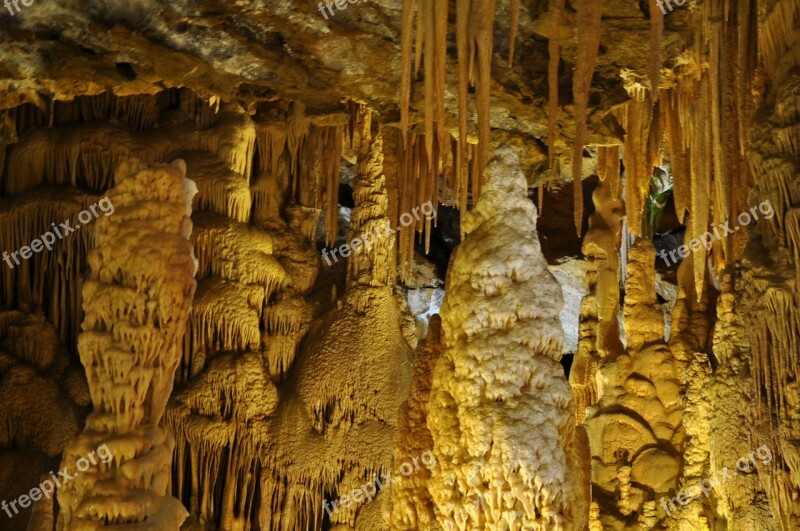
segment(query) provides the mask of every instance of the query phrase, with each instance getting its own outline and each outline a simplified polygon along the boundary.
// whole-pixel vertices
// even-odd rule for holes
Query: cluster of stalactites
[[[401,99],[400,104],[402,143],[405,158],[404,185],[413,188],[416,181],[412,176],[425,177],[426,197],[453,203],[466,212],[470,181],[474,205],[479,195],[483,170],[488,162],[491,118],[490,105],[491,71],[494,41],[493,30],[496,8],[495,0],[480,1],[459,0],[455,3],[456,39],[458,83],[457,134],[455,139],[451,138],[445,102],[446,93],[449,1],[445,0],[408,0],[403,3],[401,45]],[[409,132],[412,85],[419,73],[421,65],[424,70],[423,105],[424,134],[417,138]],[[512,66],[520,14],[520,1],[509,0],[510,21],[508,63]],[[474,107],[477,118],[477,139],[469,143],[470,85],[475,87]]]
[[[154,530],[179,527],[188,514],[178,500],[167,495],[173,440],[170,434],[158,427],[173,387],[174,376],[180,357],[180,343],[196,286],[194,278],[197,266],[189,239],[192,227],[189,217],[196,186],[185,178],[185,163],[147,167],[134,160],[121,164],[115,175],[117,185],[107,194],[115,207],[114,216],[97,220],[96,247],[89,252],[91,274],[83,289],[85,320],[78,348],[85,368],[94,410],[87,420],[85,432],[69,443],[64,452],[63,465],[69,467],[104,444],[113,457],[78,475],[59,490],[59,529],[83,529],[109,523]]]
[[[253,190],[253,203],[258,209],[267,211],[274,216],[285,208],[297,205],[323,210],[326,246],[335,242],[338,225],[339,201],[339,186],[345,137],[348,131],[348,123],[343,116],[316,124],[305,113],[305,105],[299,101],[287,102],[273,102],[261,105],[254,118],[256,125],[256,149],[260,164],[259,180]],[[352,129],[353,115],[357,106],[349,104],[351,115],[350,123]]]
[[[151,130],[135,130],[124,124],[107,121],[79,123],[47,128],[38,128],[21,136],[18,142],[9,146],[6,161],[5,177],[2,184],[2,194],[14,195],[45,183],[77,186],[100,193],[113,185],[114,170],[122,160],[132,156],[151,164],[168,159],[168,154],[180,151],[205,151],[216,154],[230,170],[242,175],[249,181],[254,154],[255,124],[239,105],[228,104],[221,107],[216,127],[209,129],[198,128],[194,123],[184,118],[170,127],[162,127]]]
[[[70,233],[60,224],[65,223],[73,228],[79,225],[78,213],[98,203],[99,197],[83,193],[75,189],[46,186],[0,201],[0,238],[9,257],[0,268],[0,296],[9,306],[27,306],[42,309],[59,332],[61,338],[71,351],[80,331],[80,295],[81,279],[88,263],[87,252],[93,241],[94,223],[82,226],[80,231]],[[49,232],[55,243],[26,259],[19,251],[14,256],[13,251],[30,245],[32,238]],[[36,273],[46,270],[47,276]]]
[[[447,65],[448,15],[449,2],[445,0],[411,0],[403,2],[401,48],[402,57],[401,78],[401,127],[406,144],[410,115],[411,85],[423,63],[424,68],[424,109],[425,151],[428,167],[439,164],[448,140],[445,100]],[[467,149],[469,99],[468,90],[470,83],[476,87],[475,105],[478,117],[477,175],[481,176],[488,159],[490,128],[490,94],[493,45],[493,24],[495,16],[495,0],[480,2],[461,0],[456,3],[456,39],[458,62],[458,143],[455,166],[459,181],[466,183],[468,154]],[[509,62],[512,61],[520,7],[518,2],[511,2],[511,32]],[[438,144],[439,156],[434,153],[434,144]],[[416,45],[411,45],[415,33]]]
[[[635,83],[628,87],[632,100],[616,114],[626,132],[623,155],[626,169],[626,200],[628,228],[633,235],[641,235],[642,218],[654,166],[660,164],[663,148],[667,152],[673,181],[674,201],[678,220],[687,224],[687,242],[697,239],[728,221],[735,227],[737,215],[748,207],[746,194],[751,178],[743,157],[748,145],[747,132],[757,96],[756,53],[756,36],[753,14],[753,1],[745,0],[734,4],[713,0],[690,12],[691,28],[690,43],[682,53],[675,69],[675,79],[667,86],[659,87],[660,46],[663,29],[658,21],[652,20],[650,69],[650,88]],[[745,243],[745,231],[730,234],[714,234],[710,260],[715,278],[725,266],[740,257]],[[702,295],[708,260],[705,252],[692,252],[694,283],[698,300]],[[656,9],[656,18],[660,18],[660,10]]]

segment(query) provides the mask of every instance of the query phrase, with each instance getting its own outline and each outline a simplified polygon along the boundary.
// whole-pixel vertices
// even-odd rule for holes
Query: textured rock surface
[[[489,162],[480,202],[463,220],[467,237],[457,250],[449,275],[449,286],[441,312],[446,347],[434,370],[428,419],[439,467],[434,469],[429,489],[435,502],[438,521],[446,529],[498,528],[575,529],[582,527],[588,507],[579,484],[582,475],[580,450],[575,441],[574,404],[560,365],[563,337],[558,318],[562,303],[560,287],[547,268],[536,237],[536,208],[526,199],[525,182],[512,149],[504,148]]]
[[[114,206],[115,217],[106,217],[97,221],[97,246],[90,253],[91,276],[84,286],[84,322],[78,345],[95,411],[87,419],[86,429],[65,447],[62,466],[75,473],[75,478],[60,489],[58,529],[94,529],[111,522],[121,528],[157,529],[178,528],[189,514],[169,492],[171,454],[175,440],[159,425],[171,392],[180,356],[180,346],[196,284],[194,278],[197,266],[189,239],[192,227],[189,217],[196,186],[184,177],[186,168],[183,161],[148,168],[135,159],[120,165],[115,174],[116,184],[107,197]],[[104,445],[112,458],[84,472],[78,462]]]

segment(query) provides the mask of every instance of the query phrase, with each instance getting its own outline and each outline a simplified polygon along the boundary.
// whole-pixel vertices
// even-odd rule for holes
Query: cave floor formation
[[[7,0],[0,13],[0,531],[420,530],[425,531],[794,531],[800,522],[800,0],[390,0],[310,2]]]

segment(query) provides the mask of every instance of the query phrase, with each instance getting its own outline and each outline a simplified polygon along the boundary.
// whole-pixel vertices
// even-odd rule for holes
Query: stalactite
[[[660,88],[660,73],[662,62],[661,50],[662,48],[664,24],[664,14],[661,9],[656,0],[649,0],[650,30],[650,40],[649,44],[650,48],[648,68],[649,72],[650,90],[653,96],[653,102],[655,103],[659,100]]]
[[[286,377],[292,367],[299,348],[300,342],[307,333],[312,323],[312,307],[301,297],[288,294],[265,308],[263,319],[265,335],[262,341],[267,346],[265,355],[273,380],[279,381]]]
[[[587,131],[587,119],[588,105],[592,79],[598,53],[600,41],[602,10],[602,0],[587,0],[578,4],[578,57],[573,78],[573,95],[575,110],[576,129],[574,142],[572,171],[573,177],[574,209],[574,219],[577,235],[581,236],[583,209],[582,176],[584,143]],[[560,30],[556,26],[555,31]]]
[[[325,216],[325,233],[326,245],[330,246],[335,242],[338,223],[339,204],[338,200],[341,158],[343,142],[343,134],[340,127],[328,127],[323,134],[326,155],[325,162],[325,186],[322,193]]]
[[[279,171],[279,163],[286,147],[288,134],[286,123],[280,123],[270,122],[265,124],[257,124],[256,134],[258,151],[264,167],[270,176],[276,176]]]
[[[243,176],[228,169],[223,162],[213,155],[204,152],[197,151],[193,152],[180,152],[174,155],[186,161],[187,168],[198,188],[198,193],[195,197],[194,210],[208,210],[244,223],[249,221],[252,204],[252,200],[248,183]]]
[[[181,88],[179,91],[179,103],[181,110],[194,120],[198,128],[205,129],[210,128],[216,125],[219,119],[220,106],[221,100],[215,96],[205,99],[200,97],[193,91],[187,88]]]
[[[437,32],[439,25],[437,21],[436,4],[435,0],[419,0],[421,6],[420,13],[424,29],[424,59],[423,63],[424,69],[424,143],[428,170],[434,165],[433,156],[433,145],[435,133],[434,125],[439,126],[445,125],[435,122],[438,112],[437,104],[439,99],[439,81],[437,77],[438,70],[437,66],[440,60],[435,56],[438,51],[437,41],[438,37]]]
[[[711,185],[714,193],[709,215],[710,219],[715,222],[722,222],[730,218],[731,210],[731,185],[729,177],[736,167],[727,168],[726,164],[735,163],[729,155],[730,151],[738,152],[733,135],[728,136],[724,130],[723,115],[725,111],[725,103],[731,98],[725,97],[729,90],[722,87],[724,81],[728,81],[723,54],[722,47],[731,45],[725,32],[726,22],[723,17],[723,7],[721,2],[711,2],[707,9],[711,9],[710,20],[707,30],[710,50],[709,59],[712,66],[707,72],[711,140],[715,148],[711,152],[712,175],[713,181]],[[730,245],[731,239],[727,235],[719,241],[726,257],[731,260]],[[734,49],[724,55],[736,56]],[[741,158],[737,152],[735,159]]]
[[[400,97],[401,129],[403,137],[403,147],[408,150],[408,138],[409,112],[412,82],[411,65],[412,41],[412,30],[416,6],[416,2],[412,0],[403,0],[401,31],[401,76]]]
[[[703,127],[699,130],[695,130],[691,149],[692,159],[692,173],[690,213],[686,234],[692,240],[699,240],[708,227],[711,209],[711,187],[713,162],[712,143],[712,127]],[[707,260],[705,252],[693,252],[691,258],[694,263],[695,286],[698,300],[700,299],[704,285]],[[695,112],[699,124],[708,124],[712,118],[710,114],[711,98],[706,96],[699,99]],[[709,76],[704,76],[700,82],[700,89],[702,94],[707,94],[710,89],[710,81]]]
[[[114,98],[114,115],[119,117],[134,130],[152,129],[157,126],[158,110],[158,95],[151,95],[143,94]]]
[[[493,47],[493,25],[495,13],[495,0],[472,1],[470,19],[470,40],[473,44],[476,58],[475,67],[477,76],[476,89],[476,104],[478,128],[478,144],[474,170],[480,182],[489,157],[489,150],[491,111],[490,106],[491,70]]]
[[[287,117],[286,138],[286,144],[290,158],[290,173],[292,177],[292,192],[300,187],[297,183],[299,168],[299,163],[298,156],[302,145],[305,141],[309,131],[309,122],[305,115],[305,105],[299,101],[294,101],[290,106]],[[330,156],[336,156],[334,153]]]
[[[458,137],[456,174],[458,205],[461,212],[467,212],[467,201],[469,177],[469,153],[467,140],[469,119],[469,88],[470,54],[469,31],[469,16],[472,0],[456,0],[456,38],[458,65]],[[461,236],[463,240],[463,229]]]
[[[448,14],[449,0],[432,0],[432,5],[435,13],[434,24],[434,39],[433,60],[434,66],[436,118],[437,123],[435,140],[438,140],[438,156],[434,157],[428,168],[433,168],[432,179],[434,186],[429,197],[436,199],[438,188],[438,173],[444,171],[444,159],[449,136],[447,129],[446,110],[445,106],[447,51],[448,23]]]
[[[555,147],[559,106],[559,90],[558,70],[560,59],[560,52],[561,18],[565,0],[552,0],[548,6],[548,20],[550,27],[550,34],[548,40],[548,133],[547,141],[548,151],[548,167],[553,169],[555,160]]]
[[[685,135],[686,131],[682,127],[682,119],[678,102],[680,96],[675,92],[680,89],[673,89],[668,91],[662,99],[661,109],[665,115],[665,122],[673,180],[673,195],[676,215],[680,223],[684,223],[686,211],[690,208],[691,196],[691,155],[686,145]]]
[[[510,0],[509,5],[510,18],[509,25],[510,25],[509,32],[509,47],[508,58],[509,68],[513,68],[513,63],[516,40],[518,30],[520,11],[520,0]]]
[[[641,235],[642,218],[645,201],[650,185],[652,166],[649,161],[651,155],[650,150],[651,111],[652,107],[649,96],[634,90],[633,97],[622,111],[621,122],[626,132],[623,158],[626,171],[626,196],[625,200],[628,226],[630,232],[635,235]]]

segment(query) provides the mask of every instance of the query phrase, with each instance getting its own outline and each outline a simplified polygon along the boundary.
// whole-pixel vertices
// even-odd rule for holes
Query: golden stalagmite
[[[85,431],[66,445],[61,466],[72,469],[103,444],[113,457],[78,475],[58,491],[59,508],[58,528],[68,530],[95,529],[110,522],[121,528],[157,529],[178,528],[189,513],[169,492],[173,437],[160,426],[180,358],[180,345],[196,284],[194,278],[197,266],[189,239],[191,232],[191,202],[197,188],[185,177],[186,167],[182,160],[169,165],[145,166],[135,159],[122,163],[115,173],[115,186],[107,196],[114,206],[114,215],[97,220],[97,246],[89,252],[91,276],[83,288],[85,318],[78,345],[95,411],[88,417]]]
[[[681,421],[680,384],[677,364],[664,338],[664,318],[656,299],[654,268],[654,251],[651,243],[639,238],[629,250],[623,323],[627,342],[626,351],[613,353],[599,362],[596,370],[598,402],[587,409],[585,424],[591,445],[593,498],[607,497],[615,502],[615,507],[604,506],[598,518],[604,527],[619,528],[625,521],[634,520],[645,529],[653,529],[663,512],[657,504],[660,497],[675,489],[681,468],[681,461],[677,451],[683,441]]]
[[[409,391],[409,399],[401,410],[394,459],[395,463],[413,462],[413,459],[433,450],[433,439],[426,423],[428,415],[433,369],[442,352],[441,318],[434,316],[430,322],[428,336],[418,347],[415,354],[414,370]],[[412,531],[418,529],[435,530],[441,528],[437,520],[428,486],[431,471],[421,466],[412,476],[393,486],[390,504],[390,519],[391,529]]]
[[[446,346],[434,369],[428,419],[438,466],[433,469],[429,489],[435,503],[438,521],[446,530],[482,528],[580,529],[586,520],[589,506],[579,485],[583,457],[576,444],[574,403],[559,363],[563,335],[557,317],[563,303],[558,284],[547,269],[536,234],[536,210],[526,196],[526,185],[515,154],[509,147],[498,151],[486,171],[485,185],[479,203],[463,219],[467,237],[457,249],[449,275],[449,286],[441,312]]]
[[[576,414],[579,425],[585,420],[586,409],[598,400],[597,367],[606,360],[614,360],[624,349],[619,336],[619,260],[618,249],[621,238],[624,206],[621,200],[612,198],[610,191],[618,177],[610,174],[598,185],[593,194],[595,211],[589,218],[589,230],[584,238],[583,251],[588,263],[587,281],[590,293],[581,301],[581,331],[578,347],[570,374],[570,381],[576,401]],[[608,148],[612,153],[617,150]]]

